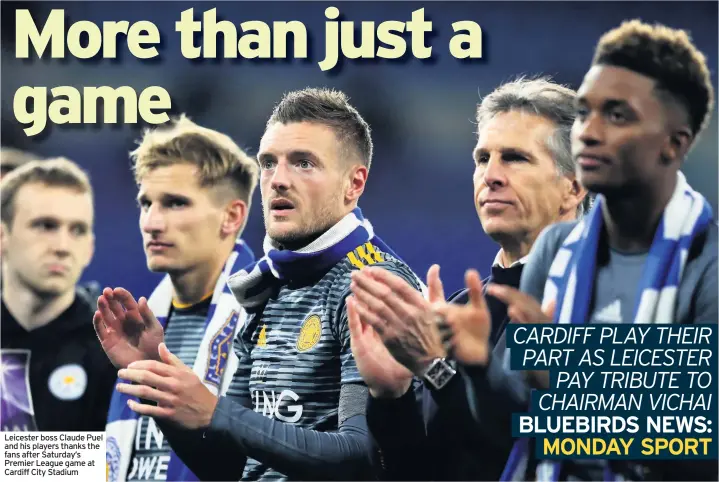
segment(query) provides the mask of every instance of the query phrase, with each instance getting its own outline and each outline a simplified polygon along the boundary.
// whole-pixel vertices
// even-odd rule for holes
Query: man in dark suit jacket
[[[375,458],[381,479],[441,480],[498,480],[511,447],[494,443],[478,431],[470,413],[463,379],[456,374],[456,365],[446,351],[431,303],[445,300],[437,266],[433,266],[428,273],[429,301],[411,292],[403,281],[382,270],[368,269],[356,274],[352,289],[352,346],[359,370],[370,389],[367,418],[369,427],[376,444]],[[473,153],[475,163],[474,182],[475,205],[484,231],[501,246],[485,284],[496,283],[518,287],[523,266],[534,241],[545,227],[556,222],[574,219],[584,211],[586,192],[575,179],[569,134],[574,118],[574,91],[544,79],[528,80],[520,79],[500,87],[484,99],[477,109],[478,141]],[[511,316],[503,302],[488,296],[486,302],[492,318],[492,341],[498,339]],[[452,303],[468,303],[470,294],[465,289],[449,297]]]

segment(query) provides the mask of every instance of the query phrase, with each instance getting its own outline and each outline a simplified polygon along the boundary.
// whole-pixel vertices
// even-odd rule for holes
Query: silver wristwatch
[[[453,368],[452,363],[444,358],[436,358],[431,363],[422,376],[423,380],[436,390],[442,389],[452,378],[456,374],[456,370]]]

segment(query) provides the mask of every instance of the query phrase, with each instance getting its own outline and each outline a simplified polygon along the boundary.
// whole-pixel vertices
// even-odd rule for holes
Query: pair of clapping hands
[[[351,289],[352,295],[347,298],[347,306],[352,350],[359,371],[375,398],[399,398],[409,389],[413,375],[421,377],[433,360],[451,355],[454,360],[467,365],[487,365],[492,347],[490,342],[491,318],[484,295],[482,282],[476,270],[467,271],[465,281],[469,296],[468,304],[447,303],[439,273],[439,265],[433,265],[427,273],[428,299],[399,276],[379,267],[367,267],[352,273]],[[534,298],[509,286],[489,284],[486,293],[508,304],[508,315],[515,322],[552,322],[553,305],[545,313]]]
[[[171,420],[191,429],[209,426],[218,398],[204,386],[197,375],[176,356],[169,351],[164,343],[164,330],[150,309],[145,298],[136,299],[124,288],[105,288],[97,303],[97,308],[93,320],[95,330],[105,352],[118,371],[118,377],[131,383],[119,383],[116,388],[119,392],[157,403],[153,405],[132,400],[127,401],[129,408],[140,414]]]

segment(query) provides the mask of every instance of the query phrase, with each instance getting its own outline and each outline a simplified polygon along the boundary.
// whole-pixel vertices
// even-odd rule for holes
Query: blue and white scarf
[[[254,262],[254,255],[240,238],[231,253],[215,286],[206,321],[205,333],[192,369],[212,393],[218,395],[224,394],[239,363],[232,347],[234,338],[246,319],[246,313],[238,304],[226,283],[230,274],[240,268]],[[139,415],[127,406],[128,400],[139,400],[115,390],[112,396],[106,429],[107,449],[106,457],[108,482],[125,482],[132,454],[132,446],[138,424]],[[164,329],[170,312],[173,294],[173,286],[170,278],[167,274],[153,292],[148,301],[148,305]],[[173,450],[168,464],[167,481],[198,481],[197,477],[188,469]],[[225,377],[225,372],[231,375]]]
[[[255,314],[263,310],[266,302],[277,285],[277,281],[293,279],[304,279],[327,271],[354,250],[368,242],[400,261],[399,257],[376,235],[370,222],[363,217],[360,208],[356,208],[321,236],[307,246],[296,251],[280,250],[270,238],[266,235],[263,245],[265,256],[252,265],[234,274],[229,278],[228,283],[236,298],[249,314]]]
[[[644,266],[634,312],[634,323],[673,323],[678,290],[687,259],[689,249],[695,236],[705,231],[712,221],[713,216],[712,209],[703,196],[692,189],[682,173],[678,172],[676,187],[657,229]],[[589,319],[590,302],[593,294],[598,246],[603,226],[602,205],[607,201],[599,194],[592,210],[569,234],[554,258],[545,287],[542,304],[545,309],[552,301],[556,302],[554,318],[554,323],[586,323]],[[504,471],[500,480],[524,480],[532,446],[527,439],[521,439],[515,443]],[[537,467],[537,480],[558,480],[562,464],[551,461],[541,461]],[[607,468],[605,472],[605,480],[617,480],[617,476]]]

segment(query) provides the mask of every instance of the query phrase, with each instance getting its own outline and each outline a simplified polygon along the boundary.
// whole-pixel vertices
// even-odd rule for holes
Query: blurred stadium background
[[[132,86],[138,94],[150,85],[161,85],[172,95],[174,112],[185,112],[196,122],[231,135],[236,142],[255,155],[270,110],[284,92],[309,86],[329,86],[345,91],[374,129],[375,155],[366,192],[360,205],[380,235],[422,276],[433,262],[440,263],[447,293],[462,287],[464,269],[474,267],[486,274],[498,248],[483,233],[472,203],[472,151],[475,141],[474,111],[478,100],[502,82],[520,75],[550,74],[557,81],[578,88],[591,59],[594,45],[602,33],[626,19],[639,18],[689,30],[697,46],[706,54],[716,87],[717,76],[717,2],[311,2],[2,2],[2,145],[32,150],[43,156],[68,156],[89,171],[96,193],[96,255],[83,279],[128,288],[137,296],[148,295],[159,276],[147,273],[138,225],[136,190],[129,167],[128,153],[141,133],[140,125],[51,126],[40,136],[27,138],[12,113],[13,96],[20,86]],[[152,21],[161,31],[160,60],[143,61],[133,58],[120,41],[120,60],[14,59],[15,9],[29,8],[38,25],[43,25],[52,7],[65,9],[67,23],[88,19],[98,24],[107,20]],[[197,20],[205,10],[217,7],[218,17],[237,24],[248,20],[277,21],[302,20],[310,34],[310,60],[284,61],[214,60],[192,61],[182,58],[175,24],[183,10],[194,7]],[[325,74],[316,63],[323,59],[325,7],[338,6],[345,20],[410,20],[412,10],[424,7],[426,18],[433,22],[433,60],[425,61],[409,58],[399,61],[344,61],[341,68]],[[716,107],[711,125],[691,154],[684,170],[691,184],[717,208],[717,128]],[[471,19],[483,27],[484,59],[468,62],[453,59],[448,50],[452,22]],[[245,238],[259,258],[264,232],[258,188]]]

